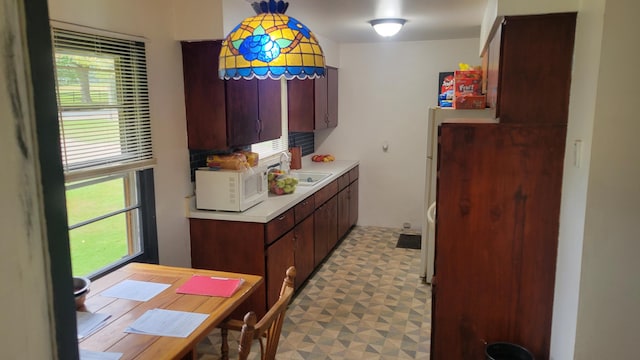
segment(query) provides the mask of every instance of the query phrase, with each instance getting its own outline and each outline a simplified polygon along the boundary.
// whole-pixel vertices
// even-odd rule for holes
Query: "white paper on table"
[[[210,314],[188,312],[160,309],[153,309],[147,311],[131,325],[125,329],[125,332],[139,334],[178,337],[184,338],[189,336]]]
[[[81,339],[88,336],[106,324],[106,320],[112,315],[107,314],[95,313],[76,311],[77,329],[77,338]]]
[[[120,298],[138,301],[147,301],[171,286],[170,284],[166,284],[151,282],[132,280],[125,280],[100,293],[102,296]]]
[[[117,360],[121,358],[123,354],[114,352],[98,352],[81,349],[79,349],[80,356],[80,360]]]

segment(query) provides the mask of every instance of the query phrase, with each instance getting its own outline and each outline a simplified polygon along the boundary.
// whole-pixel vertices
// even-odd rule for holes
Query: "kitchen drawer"
[[[292,208],[287,211],[276,218],[272,220],[266,224],[266,236],[265,240],[267,245],[271,244],[281,236],[294,227],[295,223],[294,218],[294,208]]]
[[[348,172],[349,176],[349,182],[352,182],[359,178],[359,166],[357,166],[353,168]]]
[[[349,184],[350,183],[349,178],[349,172],[347,172],[339,177],[337,180],[338,184],[338,191],[340,191],[347,187]]]
[[[295,222],[296,224],[300,222],[308,216],[314,212],[315,208],[315,197],[316,196],[312,195],[298,203],[294,208]]]
[[[337,194],[338,190],[338,181],[334,180],[315,193],[315,204],[316,208],[317,208],[324,204],[328,200]]]

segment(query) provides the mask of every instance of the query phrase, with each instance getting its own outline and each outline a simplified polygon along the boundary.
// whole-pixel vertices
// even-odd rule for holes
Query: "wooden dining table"
[[[238,307],[264,281],[261,276],[254,275],[137,263],[131,263],[91,283],[90,290],[84,305],[79,311],[85,311],[110,315],[103,327],[88,336],[78,340],[79,348],[92,351],[123,353],[121,360],[136,359],[188,359],[195,358],[195,347],[202,340]],[[124,330],[146,312],[153,309],[161,309],[209,314],[205,320],[186,338],[128,333]],[[230,297],[220,297],[177,293],[176,290],[194,275],[245,279],[239,289]],[[103,296],[104,291],[127,279],[132,280],[170,284],[168,288],[147,301],[139,301]]]

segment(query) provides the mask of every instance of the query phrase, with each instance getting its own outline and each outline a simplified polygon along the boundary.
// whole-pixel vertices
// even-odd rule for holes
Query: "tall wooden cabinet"
[[[218,78],[218,58],[222,40],[209,41],[182,42],[183,67],[186,116],[189,148],[202,150],[217,149],[249,145],[258,142],[276,139],[281,136],[281,99],[280,80],[222,80]]]
[[[500,122],[496,124],[443,124],[439,131],[435,234],[436,238],[433,284],[431,354],[433,360],[454,360],[483,359],[486,343],[504,341],[518,344],[530,350],[537,360],[549,359],[549,354],[561,192],[575,23],[575,13],[507,17],[492,37],[482,63],[487,67],[487,103],[496,109]]]
[[[443,124],[441,128],[437,186],[435,274],[433,280],[431,359],[456,360],[483,359],[485,342],[507,341],[519,344],[530,350],[537,359],[548,359],[551,327],[564,147],[565,125],[545,124],[541,125]]]
[[[325,77],[319,78],[312,80],[291,80],[287,82],[288,90],[288,102],[289,130],[293,132],[311,132],[318,129],[322,129],[334,127],[338,126],[338,68],[328,67]]]
[[[568,102],[571,80],[571,72],[575,32],[576,13],[519,16],[507,16],[497,29],[484,53],[483,63],[486,64],[487,90],[487,104],[496,110],[496,115],[502,123],[566,123],[568,114]]]

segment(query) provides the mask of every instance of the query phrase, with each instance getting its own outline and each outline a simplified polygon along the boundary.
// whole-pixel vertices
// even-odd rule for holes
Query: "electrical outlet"
[[[403,225],[403,229],[405,230],[409,230],[411,228],[411,224],[408,222],[404,222]]]

